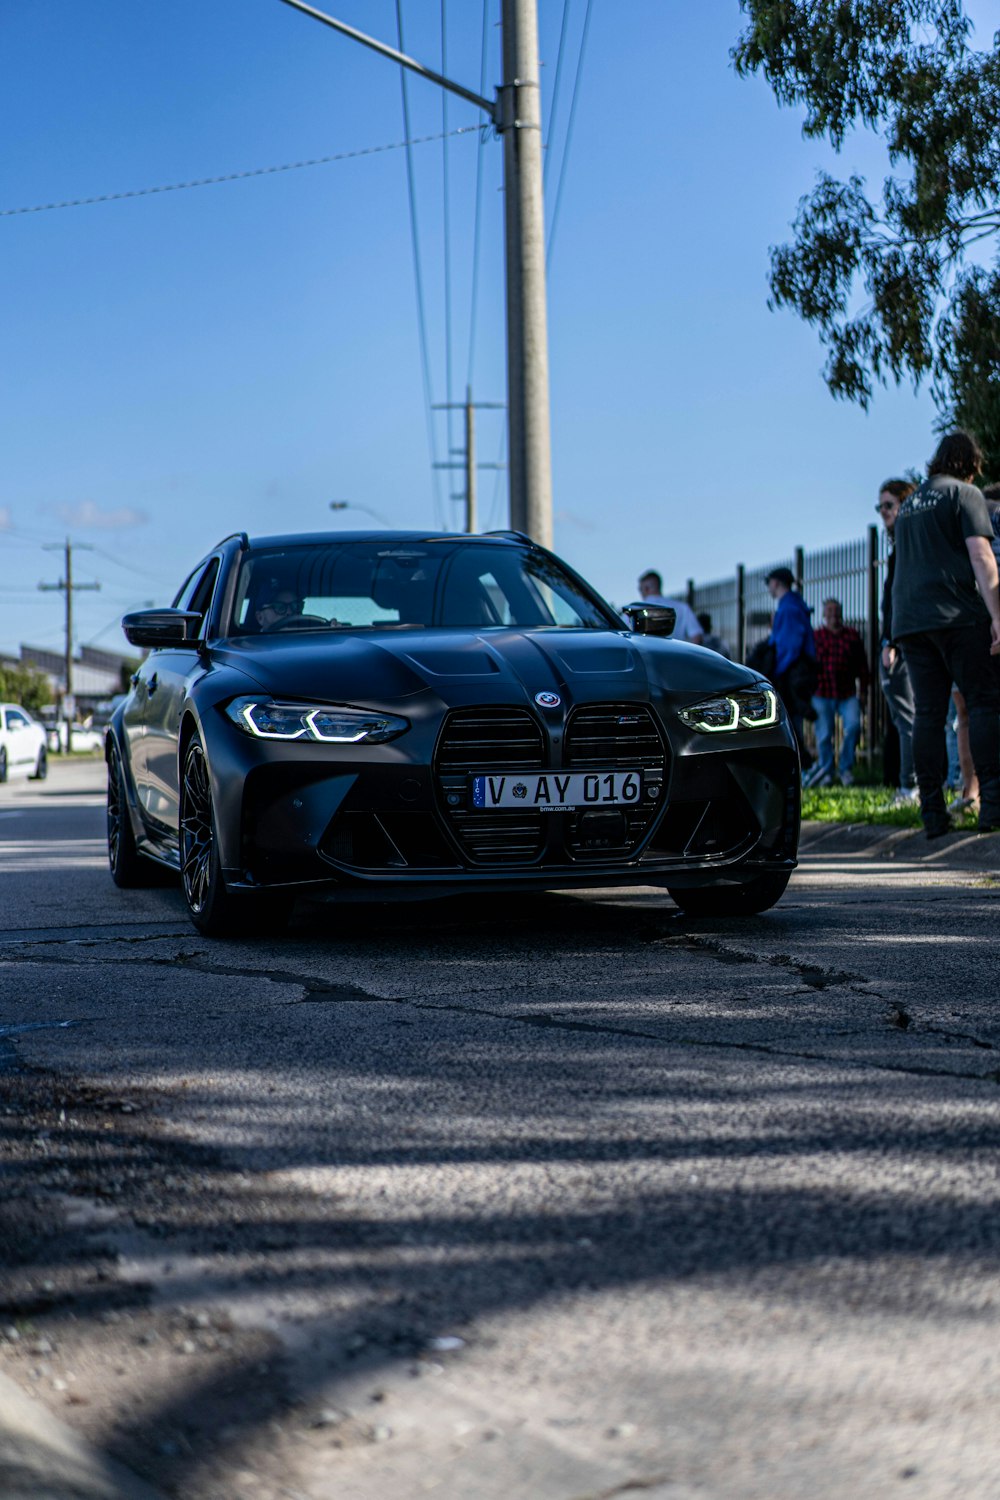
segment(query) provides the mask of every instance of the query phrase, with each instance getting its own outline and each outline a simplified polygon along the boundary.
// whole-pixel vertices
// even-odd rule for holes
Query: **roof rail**
[[[528,543],[530,545],[538,545],[530,536],[521,531],[513,529],[494,529],[481,534],[485,536],[492,536],[512,538]]]

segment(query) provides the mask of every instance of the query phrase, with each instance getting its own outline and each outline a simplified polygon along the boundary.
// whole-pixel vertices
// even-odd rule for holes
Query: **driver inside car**
[[[260,631],[265,632],[277,629],[289,618],[303,614],[304,600],[296,595],[289,589],[278,588],[270,598],[256,609],[255,616]]]

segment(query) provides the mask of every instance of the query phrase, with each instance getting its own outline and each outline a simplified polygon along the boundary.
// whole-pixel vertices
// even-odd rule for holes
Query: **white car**
[[[22,705],[0,702],[0,783],[18,776],[41,780],[47,775],[47,750],[45,730]]]
[[[104,751],[104,734],[102,730],[74,722],[72,729],[72,748],[74,752],[85,752]],[[49,751],[53,753],[65,753],[67,745],[67,726],[64,720],[47,726],[47,742]]]

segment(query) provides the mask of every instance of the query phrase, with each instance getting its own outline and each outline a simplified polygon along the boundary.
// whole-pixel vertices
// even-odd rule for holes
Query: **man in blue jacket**
[[[811,700],[817,685],[816,649],[810,617],[812,611],[795,589],[793,575],[787,567],[777,567],[767,576],[766,584],[777,605],[768,639],[775,651],[774,685],[785,704],[795,730],[804,765],[810,758],[804,748],[802,734],[804,716],[814,717]]]

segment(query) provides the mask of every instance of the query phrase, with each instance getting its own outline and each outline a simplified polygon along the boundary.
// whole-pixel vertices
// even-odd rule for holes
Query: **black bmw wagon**
[[[122,623],[129,642],[149,650],[107,734],[109,855],[112,877],[121,888],[153,883],[167,870],[179,874],[191,920],[207,936],[283,923],[297,897],[330,902],[612,886],[660,886],[691,915],[759,914],[780,899],[795,864],[799,824],[799,774],[795,741],[775,691],[759,674],[700,647],[669,640],[673,611],[635,604],[622,617],[560,559],[516,532],[476,536],[381,532],[227,538],[195,567],[169,607],[129,614]]]

